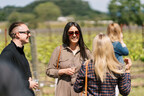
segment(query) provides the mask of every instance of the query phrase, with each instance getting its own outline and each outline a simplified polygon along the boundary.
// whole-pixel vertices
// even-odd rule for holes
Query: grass
[[[130,92],[129,96],[144,96],[144,87],[138,87],[136,88],[132,88],[131,90],[131,94]]]

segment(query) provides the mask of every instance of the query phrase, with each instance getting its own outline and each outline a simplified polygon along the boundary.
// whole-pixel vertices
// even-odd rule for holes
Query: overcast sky
[[[89,1],[89,3],[91,7],[92,8],[103,12],[107,12],[108,11],[107,6],[108,8],[108,4],[110,0],[86,0],[84,1]],[[24,6],[36,0],[0,0],[0,8],[4,8],[2,7],[9,5],[20,6]],[[141,0],[142,3],[144,3],[144,0]]]

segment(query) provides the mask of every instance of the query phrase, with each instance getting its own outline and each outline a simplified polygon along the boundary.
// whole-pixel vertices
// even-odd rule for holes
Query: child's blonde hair
[[[111,40],[112,42],[119,41],[120,43],[121,39],[121,36],[122,32],[120,27],[119,24],[115,23],[111,23],[113,24],[109,24],[107,30],[107,34]]]

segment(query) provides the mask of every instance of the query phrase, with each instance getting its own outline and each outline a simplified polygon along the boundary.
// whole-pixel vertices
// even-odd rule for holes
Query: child
[[[117,23],[112,23],[111,25],[110,23],[107,29],[107,34],[111,40],[114,48],[115,55],[117,59],[120,63],[124,64],[124,61],[122,56],[126,56],[130,53],[129,52],[126,46],[126,45],[123,41],[123,34],[120,27]]]

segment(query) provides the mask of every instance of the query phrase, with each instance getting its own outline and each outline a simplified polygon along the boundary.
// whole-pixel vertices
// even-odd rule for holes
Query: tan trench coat
[[[58,69],[56,68],[57,64],[58,56],[60,48],[60,46],[56,47],[50,59],[46,73],[47,75],[51,77],[58,78],[58,84],[57,82],[56,92],[55,96],[80,96],[80,94],[74,92],[73,85],[75,82],[77,74],[81,66],[81,65],[83,62],[82,58],[80,56],[80,50],[74,55],[72,51],[70,50],[68,46],[64,45],[63,44],[61,51],[59,62],[59,67]],[[58,70],[60,69],[69,68],[72,67],[76,67],[76,73],[71,76],[67,75],[63,75],[59,76],[58,74]],[[86,48],[86,52],[88,56],[88,58],[91,58],[91,54],[89,50],[87,49]]]

